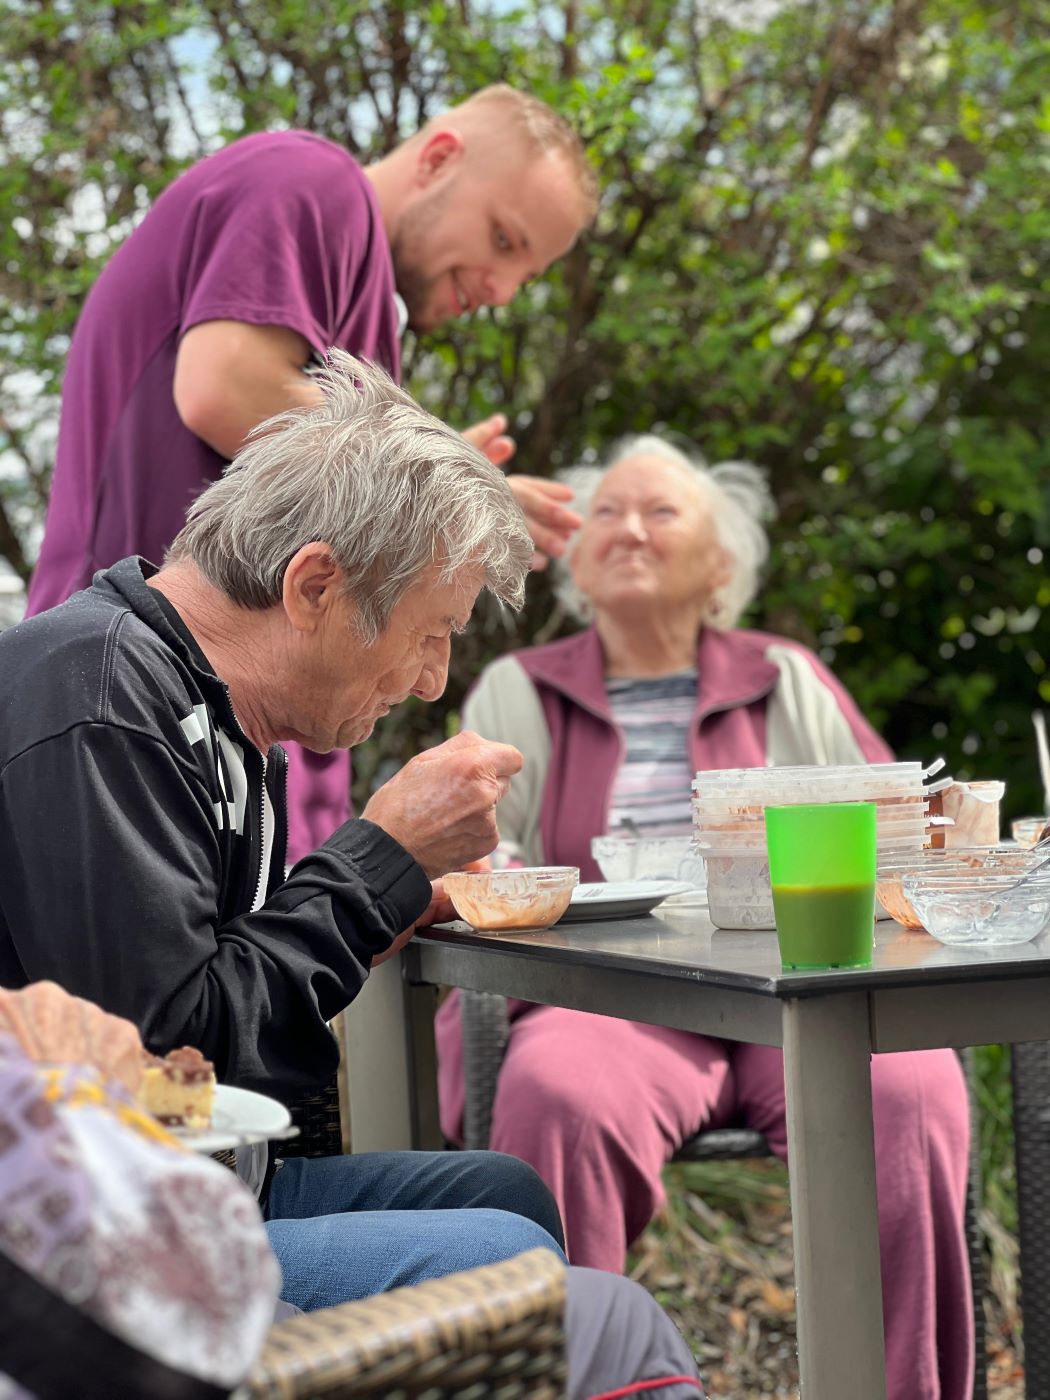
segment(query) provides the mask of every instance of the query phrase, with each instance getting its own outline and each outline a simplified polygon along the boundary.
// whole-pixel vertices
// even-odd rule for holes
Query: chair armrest
[[[557,1400],[565,1391],[564,1327],[565,1267],[551,1251],[537,1248],[510,1260],[276,1323],[245,1389],[252,1400],[293,1400],[317,1396],[426,1395],[440,1397],[477,1392],[477,1382],[516,1400]]]
[[[704,1130],[684,1142],[674,1154],[674,1161],[712,1162],[769,1157],[773,1154],[765,1135],[755,1130],[740,1128]]]

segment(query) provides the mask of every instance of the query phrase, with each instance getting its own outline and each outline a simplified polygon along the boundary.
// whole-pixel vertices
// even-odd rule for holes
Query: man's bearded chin
[[[408,317],[408,325],[414,330],[420,329],[419,320],[429,298],[431,280],[422,275],[410,259],[405,256],[403,245],[397,244],[391,249],[396,289],[404,302]]]
[[[434,220],[450,203],[453,191],[451,185],[446,185],[406,212],[391,242],[391,253],[397,290],[406,305],[409,325],[416,331],[428,331],[445,319],[444,315],[427,320],[427,313],[434,299],[434,291],[441,278],[428,276],[422,270],[425,249],[428,245]]]

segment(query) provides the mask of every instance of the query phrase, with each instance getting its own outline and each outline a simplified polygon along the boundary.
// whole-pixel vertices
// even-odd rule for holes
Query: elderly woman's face
[[[729,558],[718,540],[706,494],[687,470],[661,457],[644,455],[624,459],[603,475],[569,563],[575,582],[597,613],[642,613],[655,607],[684,606],[700,610],[711,594],[729,580]]]

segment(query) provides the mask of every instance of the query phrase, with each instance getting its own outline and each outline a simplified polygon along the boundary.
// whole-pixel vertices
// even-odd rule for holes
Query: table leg
[[[783,1012],[790,1189],[793,1220],[801,1394],[808,1400],[886,1400],[884,1344],[871,1094],[869,1007],[865,994],[787,1000]]]
[[[409,1034],[399,955],[373,969],[364,987],[344,1014],[343,1052],[346,1060],[350,1110],[350,1148],[355,1152],[400,1150],[413,1147],[413,1113]]]
[[[445,1146],[440,1127],[437,1087],[437,1063],[434,1024],[437,1002],[438,988],[427,984],[413,984],[405,979],[403,989],[408,1041],[408,1080],[410,1088],[411,1132],[413,1147],[425,1150],[440,1150]]]

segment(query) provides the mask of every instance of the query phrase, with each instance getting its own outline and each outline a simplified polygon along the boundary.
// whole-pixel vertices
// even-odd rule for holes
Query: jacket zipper
[[[261,907],[265,881],[267,873],[264,869],[265,839],[265,761],[264,764],[263,780],[260,790],[258,806],[259,810],[258,835],[259,868],[255,884],[255,892],[251,907],[253,911]]]
[[[228,686],[223,683],[222,687],[229,712],[238,733],[243,741],[245,760],[245,774],[249,790],[249,807],[253,796],[257,797],[255,818],[258,840],[252,852],[253,867],[249,867],[253,877],[254,896],[250,908],[254,911],[260,904],[267,873],[264,869],[265,833],[265,800],[264,793],[266,760],[247,737],[236,713]],[[253,793],[253,765],[257,773],[261,771],[261,778],[258,782],[257,792]],[[251,764],[248,757],[249,753],[255,755],[255,763]]]
[[[275,860],[279,861],[278,868],[280,879],[279,883],[283,883],[286,873],[287,858],[288,764],[287,755],[283,749],[277,748],[274,759],[281,800],[280,809],[274,803],[275,829],[270,872],[272,876]]]

